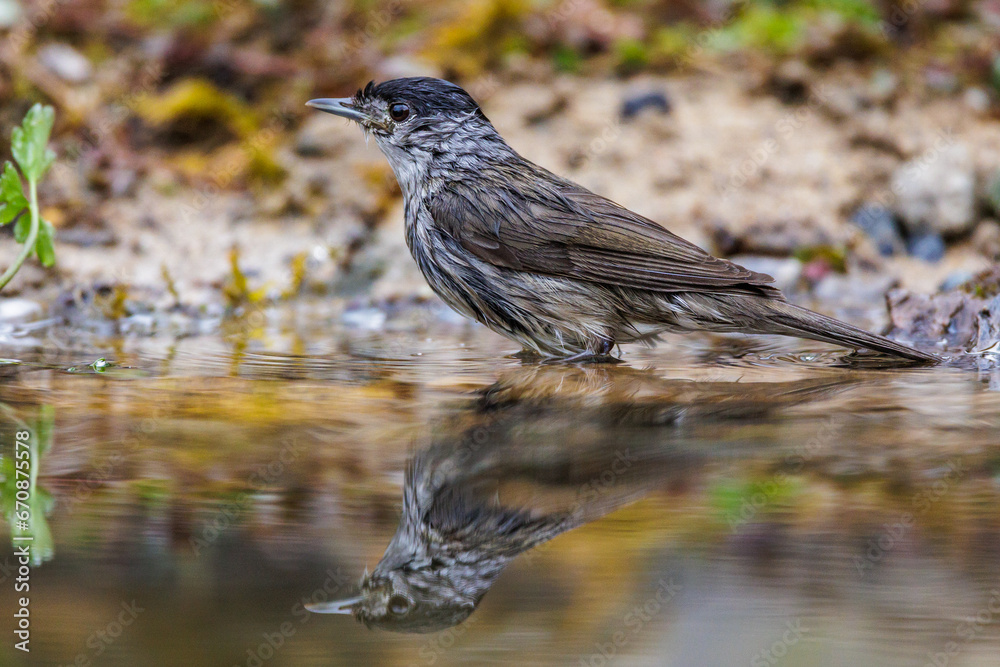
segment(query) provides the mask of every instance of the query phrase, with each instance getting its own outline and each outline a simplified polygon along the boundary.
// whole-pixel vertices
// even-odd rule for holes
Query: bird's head
[[[374,138],[398,176],[403,176],[422,165],[426,165],[434,156],[475,154],[484,147],[483,141],[499,140],[494,129],[474,99],[461,87],[440,79],[425,77],[396,78],[379,84],[370,83],[350,98],[315,99],[307,102],[308,106],[355,121]]]
[[[377,571],[362,578],[360,595],[337,601],[306,605],[307,609],[315,613],[350,614],[369,628],[375,627],[397,632],[428,633],[451,627],[465,620],[475,608],[477,602],[454,587],[438,563],[419,568],[401,567],[385,572]]]

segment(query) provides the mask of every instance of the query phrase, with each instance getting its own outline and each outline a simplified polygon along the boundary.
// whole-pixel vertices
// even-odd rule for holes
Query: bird
[[[705,450],[666,445],[658,438],[635,441],[624,447],[619,439],[607,437],[609,430],[625,424],[660,422],[646,404],[623,403],[615,392],[596,404],[590,396],[583,405],[561,392],[551,393],[559,377],[613,386],[623,377],[618,367],[612,377],[604,365],[531,365],[483,390],[467,411],[437,425],[431,443],[415,451],[406,466],[399,523],[383,555],[371,572],[365,571],[355,595],[337,600],[308,602],[304,607],[312,613],[351,615],[368,628],[409,633],[430,633],[457,625],[469,618],[506,568],[515,559],[561,535],[647,496],[654,490],[684,483],[704,464]],[[552,429],[564,433],[573,428],[580,437],[548,439]],[[533,370],[563,371],[549,374],[551,382],[539,382]],[[539,384],[548,384],[548,391],[537,392]],[[525,428],[535,435],[525,439]]]
[[[608,359],[614,347],[633,342],[656,344],[662,334],[703,331],[786,335],[872,351],[919,364],[938,362],[938,357],[788,302],[770,276],[714,256],[660,224],[527,160],[507,144],[470,94],[454,83],[431,77],[406,77],[368,84],[351,97],[312,99],[307,106],[354,121],[373,139],[391,166],[403,194],[406,242],[416,264],[434,292],[454,310],[519,343],[525,353],[548,360],[579,361]]]

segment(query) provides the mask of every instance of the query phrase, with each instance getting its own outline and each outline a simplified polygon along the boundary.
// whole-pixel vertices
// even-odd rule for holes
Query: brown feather
[[[546,172],[526,178],[514,173],[500,174],[489,182],[507,184],[484,198],[473,183],[455,180],[438,191],[429,202],[430,211],[440,228],[476,257],[495,266],[581,280],[593,283],[663,292],[720,291],[748,292],[781,299],[780,293],[770,285],[774,278],[713,256],[656,223],[630,211],[609,200]]]

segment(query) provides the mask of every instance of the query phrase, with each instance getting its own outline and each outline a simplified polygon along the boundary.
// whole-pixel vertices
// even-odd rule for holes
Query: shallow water
[[[783,340],[675,339],[655,350],[627,347],[623,365],[536,365],[508,357],[510,344],[478,328],[439,323],[395,332],[285,326],[215,337],[92,340],[50,333],[0,348],[0,396],[4,463],[14,462],[16,430],[30,430],[37,477],[29,532],[37,562],[30,572],[30,654],[14,651],[16,618],[2,614],[2,664],[157,665],[555,664],[592,665],[994,665],[1000,645],[1000,395],[981,372],[961,368],[873,369],[845,367],[838,352]],[[403,614],[361,624],[346,615],[311,615],[302,604],[355,595],[365,568],[406,582],[417,601]],[[4,610],[17,610],[15,541],[6,538],[0,590]],[[413,531],[377,566],[400,523],[405,487],[421,520],[401,521]],[[480,602],[475,610],[442,602],[450,593]],[[461,578],[446,564],[464,563]]]

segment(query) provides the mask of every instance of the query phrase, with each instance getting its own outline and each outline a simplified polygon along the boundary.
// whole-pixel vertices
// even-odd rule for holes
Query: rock
[[[961,270],[952,273],[948,275],[938,288],[940,292],[952,291],[972,281],[974,277],[973,273],[969,271]]]
[[[899,80],[897,76],[888,69],[879,69],[872,76],[867,88],[867,94],[872,104],[883,106],[889,106],[894,102],[899,93]]]
[[[803,266],[802,277],[811,284],[818,283],[831,273],[833,270],[829,262],[822,258],[818,258],[810,261]]]
[[[972,236],[972,246],[984,256],[992,261],[996,261],[1000,260],[1000,223],[992,219],[985,219],[978,224]]]
[[[37,303],[28,299],[18,298],[6,298],[0,301],[0,323],[22,323],[32,321],[38,319],[42,314],[42,307]]]
[[[996,214],[1000,214],[1000,170],[995,170],[991,174],[983,176],[984,189],[983,196],[986,205],[992,209]]]
[[[297,154],[306,157],[319,157],[332,155],[338,153],[345,145],[348,137],[330,122],[330,118],[324,114],[315,114],[307,117],[296,135],[295,142],[295,150]]]
[[[569,105],[569,97],[564,90],[552,86],[525,101],[522,110],[526,125],[537,125],[545,122],[565,112]]]
[[[15,0],[0,0],[0,28],[8,28],[14,26],[21,17],[22,13],[19,3]]]
[[[886,297],[891,325],[890,336],[896,338],[924,344],[935,344],[943,340],[948,347],[967,349],[977,336],[979,312],[985,304],[985,300],[959,290],[932,295],[918,294],[902,289],[893,289]]]
[[[958,91],[959,87],[959,80],[956,74],[951,70],[943,66],[932,65],[925,68],[924,73],[925,82],[928,88],[935,92],[947,95],[951,95]]]
[[[880,304],[884,301],[887,291],[898,283],[895,277],[881,273],[860,273],[842,274],[830,272],[816,285],[812,293],[816,299],[822,302],[841,305],[856,308],[872,305]]]
[[[712,242],[717,252],[726,256],[739,254],[787,257],[805,248],[823,248],[831,245],[831,240],[823,230],[804,220],[783,221],[754,223],[736,233],[723,224],[716,224],[712,230]]]
[[[748,255],[732,257],[732,261],[751,270],[772,276],[775,280],[774,286],[785,292],[792,292],[797,289],[799,280],[802,275],[803,265],[798,259],[790,258],[786,259],[773,257]]]
[[[77,84],[88,81],[93,74],[90,62],[80,53],[66,44],[55,43],[44,46],[38,53],[38,59],[44,67],[60,78],[67,82]]]
[[[963,101],[968,108],[977,114],[984,115],[989,111],[991,104],[991,99],[989,93],[981,87],[970,87],[963,93]]]
[[[927,262],[935,263],[941,260],[945,253],[945,245],[941,236],[935,232],[931,231],[910,238],[907,242],[907,249],[910,255]]]
[[[657,112],[661,114],[667,114],[672,110],[672,106],[667,96],[664,92],[656,91],[651,91],[628,96],[622,103],[620,111],[620,115],[623,120],[629,120],[635,117],[645,110],[649,109]]]
[[[989,299],[1000,294],[1000,264],[996,264],[987,268],[978,274],[971,280],[962,286],[963,291],[981,298]]]
[[[387,316],[385,312],[375,307],[366,307],[365,306],[347,309],[341,316],[341,322],[346,326],[357,329],[368,330],[380,330],[384,328],[386,322]]]
[[[766,83],[768,90],[783,103],[791,105],[802,104],[808,99],[810,92],[809,82],[815,77],[808,66],[800,60],[788,60],[779,65],[771,74]]]
[[[891,186],[893,192],[897,197],[897,210],[905,226],[913,236],[932,230],[943,236],[954,236],[970,230],[975,218],[975,177],[968,150],[964,145],[947,145],[939,151],[929,151],[899,167],[893,174]]]
[[[873,242],[881,255],[890,256],[902,251],[904,244],[895,214],[888,208],[880,205],[864,204],[850,218],[851,222],[858,226]]]
[[[61,244],[75,245],[81,247],[95,247],[99,246],[108,247],[115,246],[120,241],[114,232],[108,229],[95,229],[88,227],[73,227],[57,230],[57,241]]]
[[[1000,317],[1000,294],[991,300],[978,314],[977,321],[976,351],[981,353],[986,352],[992,355],[1000,355]]]

